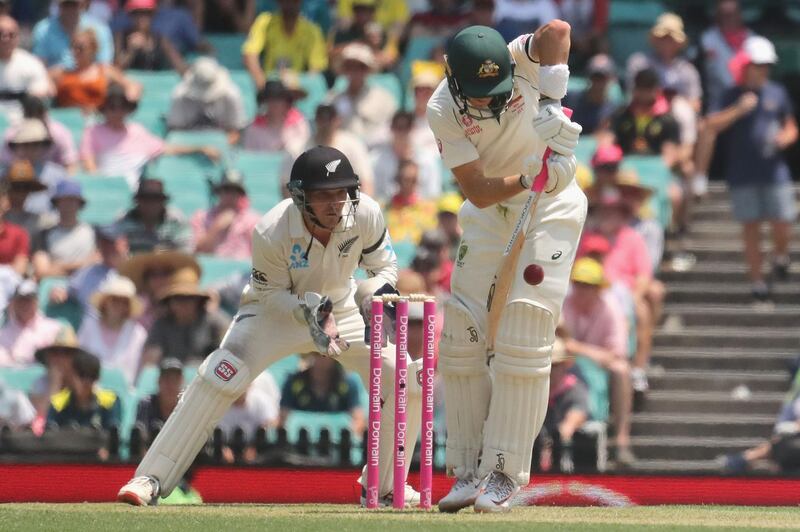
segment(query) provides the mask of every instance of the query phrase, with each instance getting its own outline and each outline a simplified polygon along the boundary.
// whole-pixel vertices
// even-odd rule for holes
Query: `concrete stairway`
[[[709,197],[695,209],[690,233],[683,241],[682,248],[696,257],[696,264],[686,271],[662,271],[660,276],[667,284],[668,294],[663,321],[656,335],[649,377],[651,388],[643,411],[634,415],[632,447],[638,459],[634,470],[667,473],[717,471],[716,457],[758,444],[769,436],[783,397],[789,386],[788,364],[800,352],[800,231],[795,232],[793,239],[793,265],[789,281],[774,285],[774,307],[753,306],[744,266],[738,225],[732,220],[725,186],[716,183],[711,186]],[[765,239],[765,249],[770,249],[769,240]]]

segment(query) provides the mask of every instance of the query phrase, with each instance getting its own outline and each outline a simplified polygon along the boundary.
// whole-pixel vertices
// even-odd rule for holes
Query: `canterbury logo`
[[[341,159],[337,159],[326,164],[325,167],[328,173],[334,173],[340,164],[341,163]]]
[[[479,78],[495,77],[499,76],[500,67],[493,61],[487,58],[480,66],[477,74]]]
[[[355,242],[360,238],[356,236],[346,240],[337,245],[339,252],[339,257],[346,256],[348,255]]]

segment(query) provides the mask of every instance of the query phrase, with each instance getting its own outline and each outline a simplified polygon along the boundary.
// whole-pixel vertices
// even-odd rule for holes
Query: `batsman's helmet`
[[[495,29],[485,26],[470,26],[458,32],[447,44],[445,52],[446,72],[449,89],[460,111],[478,120],[489,118],[498,118],[507,108],[513,93],[514,62],[503,38]],[[488,98],[492,98],[487,111],[470,105],[467,98]]]

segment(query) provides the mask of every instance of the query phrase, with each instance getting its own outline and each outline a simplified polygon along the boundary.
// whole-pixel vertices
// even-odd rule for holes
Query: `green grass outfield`
[[[800,528],[800,508],[697,506],[677,506],[606,508],[527,507],[514,509],[513,513],[502,515],[479,515],[467,510],[455,515],[414,511],[396,512],[391,510],[369,511],[349,505],[235,505],[165,506],[153,508],[137,508],[116,504],[1,504],[0,509],[0,530],[5,532],[35,530],[60,531],[204,531],[323,530],[336,532],[355,531],[385,532],[392,531],[427,530],[477,531],[512,530],[537,531],[566,530],[583,532],[620,530],[637,531],[787,530]]]

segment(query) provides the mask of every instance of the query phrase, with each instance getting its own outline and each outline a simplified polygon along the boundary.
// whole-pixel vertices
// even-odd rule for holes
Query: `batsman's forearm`
[[[466,198],[477,207],[483,209],[507,200],[526,190],[520,184],[520,175],[509,176],[502,178],[490,178],[482,175],[471,180],[467,183],[459,182]]]

